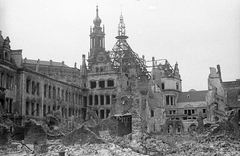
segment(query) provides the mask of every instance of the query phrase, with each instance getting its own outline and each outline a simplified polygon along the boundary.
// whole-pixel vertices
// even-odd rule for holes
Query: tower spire
[[[118,36],[115,38],[120,39],[127,39],[128,37],[126,35],[126,29],[125,24],[123,20],[122,10],[121,9],[120,21],[118,25]]]
[[[99,9],[98,8],[98,4],[96,7],[96,16],[94,20],[93,21],[95,27],[100,27],[101,22],[101,18],[100,20],[98,13]]]

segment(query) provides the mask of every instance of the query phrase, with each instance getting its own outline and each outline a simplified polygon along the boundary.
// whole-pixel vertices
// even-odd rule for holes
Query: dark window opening
[[[45,117],[46,113],[46,105],[44,105],[43,108],[43,114]]]
[[[104,70],[104,68],[102,67],[100,67],[100,72],[103,72]]]
[[[91,81],[90,83],[90,87],[91,89],[96,88],[96,81]]]
[[[62,90],[62,95],[61,93],[62,99],[63,101],[64,99],[64,90]]]
[[[35,86],[35,82],[33,80],[32,83],[32,94],[34,95],[36,90]]]
[[[26,92],[29,93],[30,87],[30,80],[27,80],[26,85]]]
[[[68,101],[68,91],[66,91],[65,94],[65,101]]]
[[[89,105],[92,105],[93,103],[93,96],[91,95],[89,95]]]
[[[95,104],[96,105],[98,105],[98,95],[96,95],[94,96]]]
[[[183,117],[183,120],[187,120],[187,117]]]
[[[26,115],[29,115],[30,107],[30,106],[29,102],[26,102]]]
[[[100,95],[100,105],[104,105],[104,95]]]
[[[53,87],[53,99],[56,99],[56,89],[57,88]]]
[[[106,118],[108,118],[110,114],[110,110],[106,110]]]
[[[206,113],[206,109],[203,109],[203,113]]]
[[[108,80],[107,83],[108,87],[113,87],[114,85],[114,80]]]
[[[48,113],[50,113],[51,109],[50,105],[49,107],[48,105]]]
[[[104,119],[104,110],[100,110],[100,119]]]
[[[166,89],[165,88],[165,84],[163,83],[161,83],[162,90]]]
[[[106,104],[110,104],[110,96],[108,95],[106,95]]]
[[[72,97],[72,102],[75,103],[75,94],[73,92]]]
[[[39,116],[39,104],[37,104],[36,113],[37,116]]]
[[[171,103],[171,105],[174,105],[174,100],[173,96],[170,97]]]
[[[1,87],[4,87],[4,73],[1,73]]]
[[[68,113],[69,117],[71,117],[71,108],[69,108]]]
[[[48,97],[51,98],[51,86],[49,86],[49,93],[48,91],[49,95]]]
[[[169,96],[166,96],[166,105],[170,105],[168,104],[170,103]]]
[[[195,114],[195,110],[192,110],[192,114]]]
[[[191,115],[191,110],[188,110],[188,115]]]
[[[38,82],[36,87],[37,91],[37,95],[41,94],[40,93],[40,84]]]
[[[173,110],[173,114],[176,114],[176,110]]]
[[[177,132],[180,133],[181,132],[181,128],[180,124],[177,128]]]
[[[34,111],[35,107],[34,109],[35,105],[33,102],[31,105],[31,115],[34,115],[35,109]]]
[[[96,67],[96,72],[99,72],[99,67]]]
[[[154,117],[154,112],[155,111],[151,110],[151,117]]]
[[[83,101],[84,108],[85,107],[87,107],[87,96],[84,96]]]
[[[184,110],[184,114],[187,114],[187,110]]]
[[[176,90],[179,90],[179,83],[176,83]]]
[[[105,81],[99,81],[99,87],[101,88],[105,88]]]
[[[47,87],[46,83],[44,86],[44,97],[46,97]]]

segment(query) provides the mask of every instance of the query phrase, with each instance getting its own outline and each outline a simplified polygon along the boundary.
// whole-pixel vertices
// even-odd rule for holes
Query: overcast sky
[[[74,62],[77,62],[78,69],[81,63],[81,55],[89,53],[89,42],[90,26],[93,26],[93,20],[96,14],[96,5],[99,5],[99,15],[105,27],[106,37],[106,50],[111,50],[116,41],[117,29],[122,4],[122,12],[126,28],[126,32],[129,37],[128,42],[133,50],[140,56],[145,55],[146,60],[150,60],[153,56],[157,59],[167,59],[172,66],[178,61],[183,87],[183,91],[187,91],[191,89],[202,90],[207,90],[207,79],[210,71],[208,67],[216,67],[219,63],[221,67],[223,81],[228,81],[240,79],[240,0],[80,0],[0,0],[0,29],[4,38],[9,35],[12,49],[23,49],[23,58],[46,60],[51,60],[59,62],[64,61],[69,66],[74,66]]]

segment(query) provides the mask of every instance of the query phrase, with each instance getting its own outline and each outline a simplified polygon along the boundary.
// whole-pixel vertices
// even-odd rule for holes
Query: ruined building
[[[127,41],[128,37],[126,33],[126,29],[122,15],[120,15],[120,21],[118,27],[118,33],[116,37],[116,43],[110,52],[105,49],[105,27],[101,25],[101,20],[99,16],[99,11],[97,6],[96,11],[96,16],[93,22],[94,26],[90,28],[90,51],[87,57],[83,54],[80,69],[74,63],[74,67],[70,67],[62,62],[24,59],[22,57],[22,50],[11,50],[9,38],[4,39],[0,34],[0,100],[1,114],[8,117],[17,124],[22,125],[29,119],[33,119],[41,121],[43,117],[56,111],[60,111],[62,120],[67,120],[71,117],[76,118],[81,123],[87,120],[93,120],[97,123],[100,120],[112,117],[118,122],[120,128],[118,134],[123,135],[136,130],[142,130],[150,132],[155,131],[167,131],[171,133],[180,133],[187,130],[190,125],[195,122],[200,112],[206,114],[207,105],[204,97],[207,91],[202,91],[182,92],[182,83],[177,62],[173,68],[166,59],[157,60],[153,57],[151,61],[151,65],[147,66],[144,56],[140,57],[132,49]]]

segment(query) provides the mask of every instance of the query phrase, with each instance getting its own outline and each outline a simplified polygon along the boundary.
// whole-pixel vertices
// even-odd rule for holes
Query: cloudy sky
[[[166,59],[173,65],[178,62],[182,79],[183,91],[187,91],[191,89],[202,90],[207,90],[207,80],[209,73],[209,67],[215,67],[219,63],[221,67],[223,81],[228,81],[240,79],[240,0],[90,0],[24,0],[0,0],[0,29],[4,38],[9,35],[12,49],[23,49],[23,58],[27,57],[29,59],[51,60],[59,62],[64,61],[69,66],[73,66],[76,61],[79,68],[81,61],[81,55],[89,53],[89,38],[90,28],[93,24],[96,12],[96,5],[99,5],[99,15],[105,27],[106,37],[106,49],[110,51],[116,42],[117,28],[121,11],[124,17],[127,33],[129,37],[128,42],[133,50],[141,56],[145,55],[146,60],[150,60],[153,56],[157,59]]]

